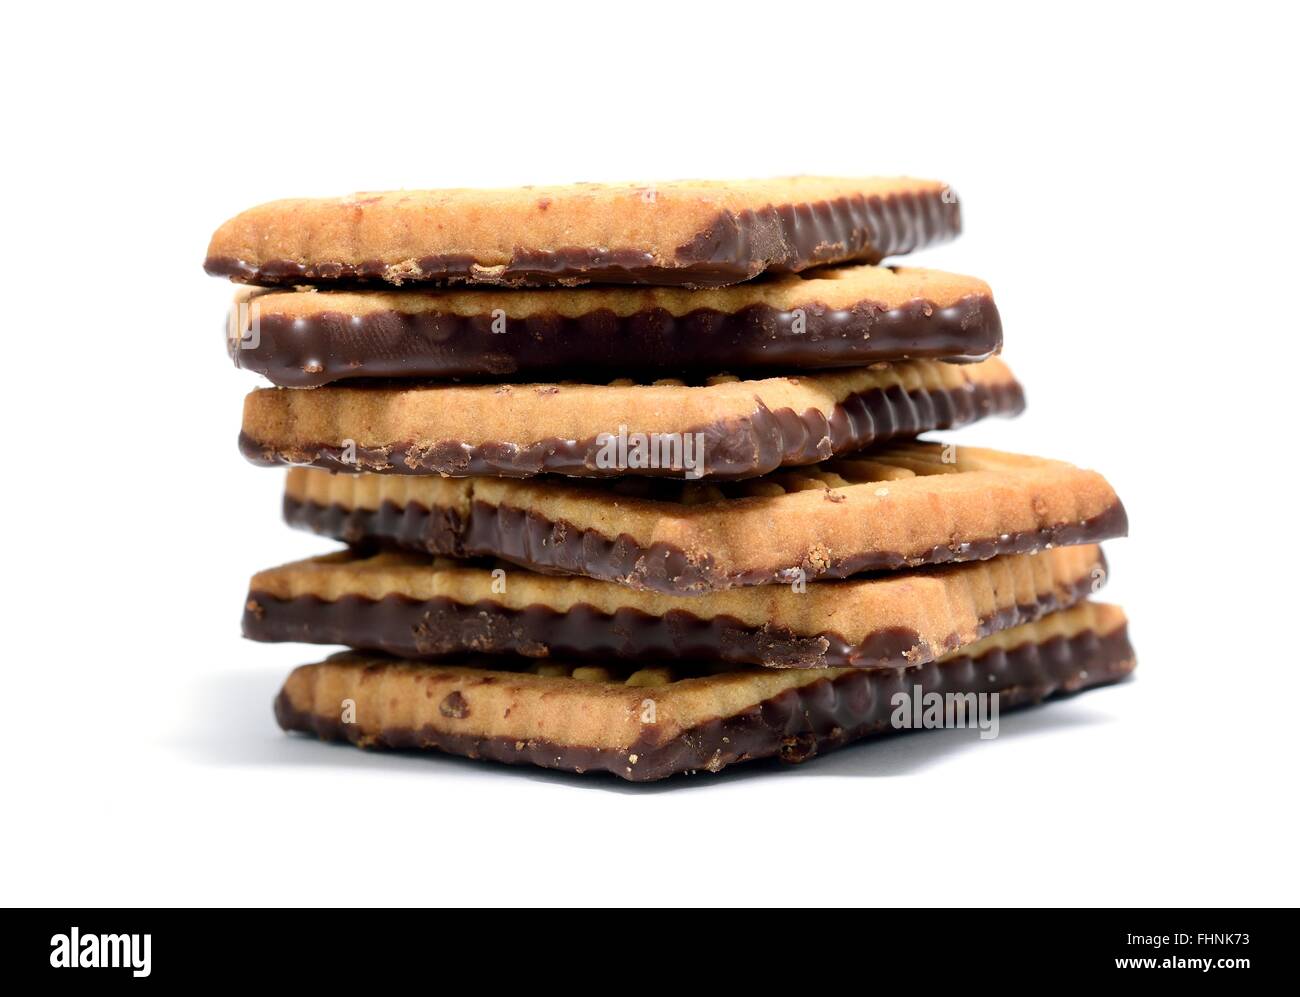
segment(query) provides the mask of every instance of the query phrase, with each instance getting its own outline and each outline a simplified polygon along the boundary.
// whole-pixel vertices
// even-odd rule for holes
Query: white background
[[[691,4],[310,5],[18,6],[6,13],[4,207],[4,656],[0,895],[11,904],[777,903],[1166,904],[1295,903],[1296,623],[1296,277],[1295,26],[1250,5],[1089,5],[1071,16],[1038,4],[976,14],[975,5]],[[269,709],[282,676],[319,649],[244,643],[237,629],[248,574],[330,546],[278,523],[281,473],[245,465],[234,447],[242,395],[259,382],[225,360],[221,329],[230,288],[200,270],[210,231],[236,211],[274,197],[410,187],[796,173],[930,175],[951,182],[963,197],[966,235],[915,262],[984,276],[1004,313],[1006,356],[1029,390],[1025,417],[967,428],[958,440],[1059,457],[1103,470],[1128,504],[1132,537],[1109,545],[1113,580],[1106,597],[1127,607],[1141,664],[1133,682],[1004,719],[996,742],[953,731],[875,742],[789,770],[767,767],[643,788],[442,758],[384,757],[283,735]]]

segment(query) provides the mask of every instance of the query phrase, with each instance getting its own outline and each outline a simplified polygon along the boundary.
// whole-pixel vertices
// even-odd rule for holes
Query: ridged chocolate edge
[[[363,286],[476,284],[494,286],[571,286],[589,283],[643,284],[700,288],[725,286],[750,279],[763,272],[796,272],[820,264],[854,261],[872,263],[957,237],[961,230],[960,206],[950,190],[864,196],[860,194],[820,202],[775,206],[740,212],[725,212],[693,239],[676,249],[673,264],[658,265],[650,252],[627,248],[570,247],[553,251],[518,250],[509,264],[486,267],[470,256],[450,254],[428,255],[396,273],[380,260],[357,262],[272,260],[258,264],[227,257],[208,257],[203,266],[209,274],[261,286]]]
[[[707,722],[663,743],[648,733],[627,749],[447,733],[428,728],[389,728],[364,746],[393,749],[434,749],[463,756],[577,772],[604,771],[634,782],[654,781],[679,773],[701,770],[716,772],[736,762],[775,757],[794,764],[857,739],[891,732],[892,697],[898,692],[911,696],[918,685],[926,693],[999,693],[999,713],[1055,696],[1117,681],[1132,671],[1136,660],[1124,626],[1103,635],[1088,630],[1069,638],[1059,637],[1005,651],[997,648],[975,659],[964,657],[898,669],[861,669],[787,691],[737,714]],[[276,720],[284,730],[315,734],[323,739],[357,743],[362,736],[358,725],[343,725],[336,715],[322,716],[297,710],[283,690],[274,704]]]
[[[771,410],[760,402],[751,415],[680,430],[684,437],[702,436],[703,478],[734,480],[761,475],[781,467],[813,463],[870,446],[931,431],[953,428],[993,415],[1017,416],[1025,405],[1022,386],[1012,381],[998,384],[967,383],[957,388],[905,390],[898,384],[851,395],[835,405],[829,418],[817,408],[799,414],[788,408]],[[596,437],[575,441],[553,437],[524,446],[499,442],[476,444],[450,440],[424,447],[398,441],[387,447],[355,447],[355,462],[343,460],[345,449],[333,444],[318,443],[281,449],[240,432],[239,450],[250,462],[265,466],[300,464],[346,473],[360,472],[465,476],[524,477],[545,473],[590,477],[637,475],[684,477],[683,466],[655,468],[600,467],[597,459],[606,445]],[[617,429],[617,415],[611,415],[611,432]]]
[[[577,316],[546,313],[506,321],[504,332],[497,332],[494,316],[384,309],[357,316],[329,310],[306,316],[260,315],[256,346],[228,339],[228,350],[236,366],[261,374],[278,386],[303,388],[358,378],[449,378],[543,376],[561,373],[568,380],[592,380],[646,374],[828,369],[912,359],[976,362],[996,353],[1002,344],[1001,318],[990,296],[970,294],[943,308],[921,299],[887,310],[867,300],[841,310],[812,301],[790,311],[755,303],[732,313],[703,308],[678,316],[661,307],[621,316],[606,307]]]
[[[1004,554],[1027,553],[1053,546],[1093,543],[1127,535],[1129,521],[1119,500],[1103,513],[1081,522],[964,540],[954,546],[945,544],[918,551],[863,551],[831,560],[790,564],[773,563],[756,570],[738,571],[710,556],[695,559],[674,544],[656,543],[646,548],[626,533],[612,538],[566,521],[552,521],[534,511],[473,501],[467,518],[448,508],[429,509],[413,502],[401,508],[387,501],[375,510],[303,502],[286,494],[283,501],[283,518],[291,526],[356,544],[379,542],[430,553],[460,557],[493,556],[533,569],[586,576],[668,594],[691,594],[745,586],[791,582],[801,570],[807,580],[844,578],[866,572],[987,559]]]
[[[244,637],[259,641],[340,645],[415,659],[469,653],[521,655],[527,657],[593,658],[644,661],[701,660],[779,668],[868,667],[903,667],[932,660],[960,646],[960,636],[952,632],[935,648],[910,627],[883,627],[853,645],[833,631],[804,634],[774,623],[755,627],[727,614],[707,618],[679,608],[657,616],[633,607],[621,607],[611,614],[583,602],[561,611],[537,603],[517,610],[487,599],[467,604],[443,596],[420,600],[396,593],[376,599],[349,593],[331,601],[312,595],[282,599],[254,588],[246,597],[242,626]],[[978,622],[976,637],[1033,621],[1085,599],[1096,587],[1090,574],[1037,596],[1034,602],[1005,607]]]

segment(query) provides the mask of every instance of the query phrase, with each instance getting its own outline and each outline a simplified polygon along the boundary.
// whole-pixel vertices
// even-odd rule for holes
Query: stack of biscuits
[[[642,781],[770,757],[794,763],[855,739],[923,726],[969,726],[991,696],[1000,710],[1123,678],[1135,665],[1121,609],[1089,600],[1107,573],[1098,541],[1126,534],[1125,511],[1104,477],[1066,463],[917,437],[1023,409],[1024,393],[1000,355],[1003,332],[989,287],[979,279],[879,262],[957,236],[961,207],[945,184],[911,178],[795,179],[398,192],[272,202],[234,217],[212,237],[205,269],[239,282],[227,340],[233,361],[272,382],[247,396],[239,446],[254,464],[288,467],[283,514],[290,525],[342,541],[346,548],[255,574],[244,607],[245,636],[351,648],[290,674],[274,706],[281,727],[368,747],[423,749]]]

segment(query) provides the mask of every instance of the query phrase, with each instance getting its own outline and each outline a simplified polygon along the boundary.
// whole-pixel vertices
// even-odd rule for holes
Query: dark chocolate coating
[[[803,762],[826,750],[872,735],[891,732],[892,697],[898,692],[912,696],[917,685],[926,693],[999,693],[999,713],[1061,694],[1118,681],[1131,671],[1135,658],[1124,626],[1102,636],[1088,630],[1070,638],[1058,637],[1004,651],[996,648],[975,659],[964,657],[898,669],[855,669],[784,693],[732,716],[721,717],[662,742],[651,732],[625,750],[530,740],[445,733],[431,728],[390,728],[382,731],[375,747],[398,749],[435,749],[464,756],[578,772],[606,771],[632,781],[650,781],[698,769],[718,770],[734,762],[774,757],[786,762]],[[282,691],[274,706],[277,721],[284,730],[311,733],[328,740],[355,741],[362,731],[357,724],[342,725],[336,711],[326,716],[298,712]]]
[[[571,286],[589,283],[669,285],[696,288],[725,286],[750,279],[763,272],[796,272],[825,263],[853,261],[871,263],[956,237],[961,231],[960,206],[947,190],[846,197],[810,204],[770,206],[757,211],[723,212],[709,228],[676,249],[672,263],[659,264],[649,252],[626,248],[569,247],[552,251],[517,250],[513,259],[502,268],[484,272],[473,257],[462,255],[430,255],[416,261],[414,272],[404,273],[402,286],[469,284],[504,286]],[[389,286],[382,260],[361,262],[274,260],[258,264],[226,257],[210,257],[204,262],[207,273],[241,282],[266,286]]]
[[[968,383],[959,388],[908,391],[897,385],[851,395],[835,405],[829,418],[817,408],[799,414],[788,408],[773,411],[759,403],[751,415],[683,429],[683,435],[703,434],[703,478],[734,480],[762,475],[780,467],[815,463],[840,454],[930,431],[957,427],[991,415],[1017,416],[1026,404],[1021,386],[1013,381],[1003,384]],[[524,477],[545,473],[592,477],[615,477],[631,473],[681,478],[683,468],[600,468],[597,459],[605,444],[597,437],[574,441],[551,437],[525,447],[507,443],[468,444],[454,439],[426,447],[398,441],[384,448],[356,446],[355,463],[343,461],[344,449],[332,444],[316,443],[285,453],[240,433],[239,448],[248,461],[261,465],[305,464],[333,471],[464,476]]]
[[[375,311],[359,316],[327,311],[308,316],[261,315],[254,349],[230,339],[227,346],[236,365],[263,375],[281,387],[312,387],[354,378],[547,378],[599,381],[619,377],[675,376],[685,373],[792,371],[858,366],[909,359],[938,359],[973,363],[999,351],[1002,341],[1001,319],[991,297],[971,295],[940,309],[920,299],[890,310],[864,303],[846,310],[813,303],[792,311],[756,304],[731,313],[702,308],[677,317],[661,308],[620,316],[608,308],[573,317],[553,313],[508,320],[502,332],[494,332],[491,314],[464,316],[449,312]]]

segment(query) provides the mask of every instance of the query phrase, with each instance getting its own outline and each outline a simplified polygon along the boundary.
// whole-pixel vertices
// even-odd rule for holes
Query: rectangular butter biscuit
[[[287,477],[283,511],[288,524],[356,544],[385,543],[455,557],[491,556],[537,570],[582,575],[668,594],[696,594],[738,587],[843,578],[866,572],[972,560],[1119,537],[1127,534],[1127,515],[1117,495],[1102,475],[1059,461],[937,442],[908,442],[821,464],[731,483],[685,482],[646,478],[612,481],[518,480],[482,477],[462,479],[330,472],[294,467]]]
[[[1117,606],[1086,602],[1071,609],[990,636],[936,661],[904,668],[747,670],[692,673],[667,666],[639,668],[616,662],[606,667],[512,658],[433,664],[347,653],[293,671],[274,704],[280,727],[369,748],[436,750],[462,756],[576,772],[604,771],[638,783],[694,771],[718,772],[731,764],[768,757],[796,763],[858,739],[905,729],[898,695],[912,701],[936,693],[974,709],[978,694],[996,694],[998,712],[1123,679],[1136,665],[1124,614]]]
[[[738,588],[702,595],[664,595],[597,580],[535,573],[409,553],[388,552],[367,556],[342,551],[261,571],[251,579],[243,619],[243,633],[254,640],[332,644],[414,658],[476,653],[588,659],[695,660],[782,668],[897,667],[926,662],[982,637],[1068,607],[1100,589],[1106,578],[1105,561],[1098,546],[1085,545],[938,568],[806,585]]]

